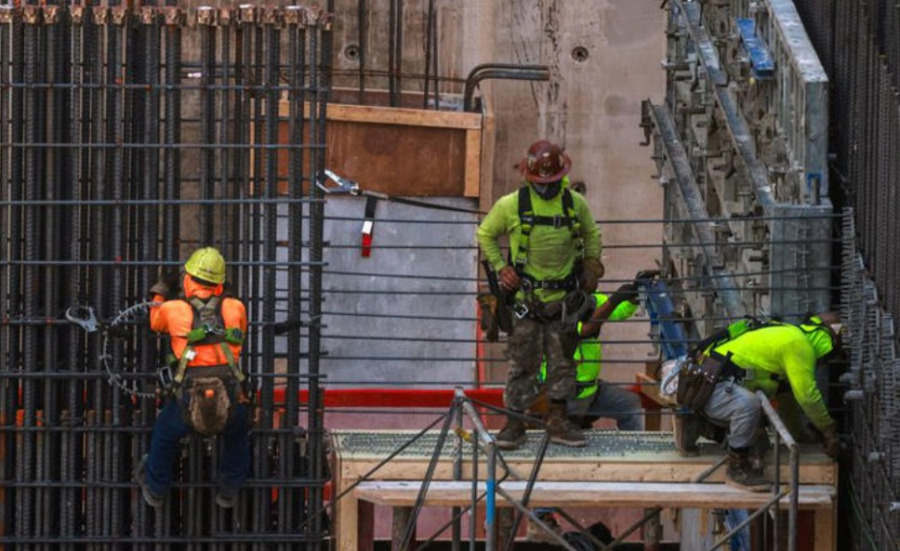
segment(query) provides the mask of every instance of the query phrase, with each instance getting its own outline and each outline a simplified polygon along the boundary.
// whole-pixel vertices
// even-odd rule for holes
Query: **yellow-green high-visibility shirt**
[[[750,331],[714,348],[715,352],[722,355],[732,354],[732,361],[738,366],[746,370],[753,370],[752,377],[743,382],[743,386],[751,390],[762,390],[770,399],[778,392],[779,380],[788,382],[793,395],[805,414],[817,428],[822,429],[834,422],[828,411],[821,393],[816,383],[815,372],[818,357],[814,348],[805,332],[797,326],[787,324],[760,328]],[[773,380],[772,375],[778,378]]]
[[[602,243],[600,230],[592,216],[588,204],[582,195],[571,190],[573,207],[580,223],[580,235],[576,237],[567,226],[556,228],[546,225],[534,225],[528,238],[526,274],[536,280],[563,280],[571,274],[579,253],[583,249],[584,258],[600,258]],[[517,261],[521,236],[518,194],[517,190],[498,199],[477,229],[476,236],[483,254],[494,270],[498,272],[508,264],[503,256],[498,238],[508,234],[513,264]],[[558,195],[549,200],[543,199],[528,185],[534,216],[565,216],[562,198],[566,179]],[[537,289],[534,293],[536,299],[545,302],[559,300],[565,296],[566,290],[553,290]]]

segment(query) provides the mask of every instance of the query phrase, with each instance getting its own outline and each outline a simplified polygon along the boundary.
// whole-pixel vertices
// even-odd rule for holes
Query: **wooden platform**
[[[756,508],[771,498],[771,494],[754,494],[732,489],[724,485],[724,468],[720,468],[702,484],[692,484],[692,480],[722,458],[725,451],[713,443],[701,443],[701,456],[683,459],[675,451],[671,432],[628,432],[595,430],[587,432],[587,447],[574,449],[550,444],[540,470],[532,505],[595,508],[617,507],[712,508]],[[402,508],[411,506],[435,450],[438,436],[437,431],[428,433],[372,473],[367,474],[414,437],[417,431],[335,431],[332,435],[333,464],[337,496],[365,476],[365,481],[337,502],[335,514],[339,551],[367,551],[373,503]],[[801,508],[812,511],[816,519],[816,551],[834,550],[834,498],[838,475],[836,465],[816,447],[801,450]],[[449,506],[467,504],[471,498],[471,482],[452,482],[454,448],[460,440],[451,433],[448,437],[438,462],[426,500],[426,506]],[[528,442],[521,449],[501,454],[515,474],[502,487],[515,491],[531,471],[542,432],[529,432]],[[463,480],[472,479],[471,444],[462,442]],[[782,456],[781,481],[786,482],[790,477],[786,451]],[[485,462],[482,454],[478,462],[478,480],[484,481]],[[498,498],[498,506],[504,506],[505,500]]]

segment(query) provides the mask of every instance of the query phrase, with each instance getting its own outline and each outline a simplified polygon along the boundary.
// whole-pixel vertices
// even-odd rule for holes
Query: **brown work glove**
[[[596,290],[598,282],[603,276],[605,272],[605,268],[599,258],[585,258],[582,262],[582,267],[579,279],[580,288],[587,292],[592,293]]]
[[[837,427],[835,423],[833,423],[821,429],[824,439],[824,450],[827,455],[833,459],[838,459],[842,450],[840,439],[837,433]]]
[[[500,270],[499,275],[501,289],[508,291],[515,291],[520,287],[521,281],[514,267],[508,265]]]
[[[629,301],[635,304],[639,302],[639,294],[636,282],[621,285],[617,290],[609,299],[609,301],[617,305],[625,301]]]
[[[176,270],[170,270],[161,272],[157,282],[150,287],[148,293],[151,300],[157,295],[161,295],[168,300],[174,298],[178,288],[180,272]]]

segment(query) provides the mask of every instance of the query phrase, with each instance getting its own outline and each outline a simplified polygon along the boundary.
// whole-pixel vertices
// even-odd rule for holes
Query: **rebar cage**
[[[327,531],[322,499],[325,472],[318,377],[323,205],[314,181],[324,164],[324,124],[329,88],[331,14],[313,6],[206,8],[99,6],[0,6],[0,379],[0,545],[12,548],[184,548],[321,548]],[[230,291],[245,299],[252,318],[241,361],[259,397],[252,438],[253,471],[236,507],[229,512],[214,506],[216,441],[191,436],[177,462],[175,487],[160,510],[146,507],[132,479],[132,469],[146,450],[155,413],[156,374],[165,346],[147,329],[144,300],[159,271],[177,269],[194,247],[217,246],[226,258]],[[279,138],[278,101],[290,106]],[[308,390],[308,404],[299,404],[300,389]]]
[[[851,512],[846,544],[856,549],[899,549],[900,541],[900,428],[897,424],[900,392],[900,366],[897,361],[898,336],[893,324],[900,313],[900,294],[896,285],[900,264],[896,235],[899,221],[896,176],[900,170],[900,120],[897,90],[900,81],[900,13],[894,3],[883,0],[865,2],[796,0],[797,8],[833,84],[830,110],[833,129],[830,150],[834,154],[831,169],[838,202],[853,209],[853,221],[844,222],[844,255],[841,277],[849,334],[855,345],[847,377],[852,389],[845,396],[850,409],[852,441],[847,480],[847,502],[841,505]]]

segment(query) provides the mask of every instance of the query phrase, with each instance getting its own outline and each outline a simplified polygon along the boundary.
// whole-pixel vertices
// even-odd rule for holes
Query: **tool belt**
[[[173,387],[171,393],[181,411],[184,421],[195,431],[205,436],[212,436],[222,432],[232,417],[238,404],[248,403],[246,390],[229,365],[217,366],[190,367],[186,370],[184,380],[181,384]]]
[[[730,364],[730,354],[726,357],[717,354],[711,356],[703,355],[698,362],[691,361],[680,370],[676,398],[677,404],[697,412],[702,412],[710,397],[717,383],[723,380],[722,375],[726,364]]]
[[[538,280],[527,274],[521,271],[517,273],[522,281],[522,288],[527,293],[537,289],[550,290],[559,290],[572,291],[578,289],[578,279],[574,272],[564,279],[550,280]]]

